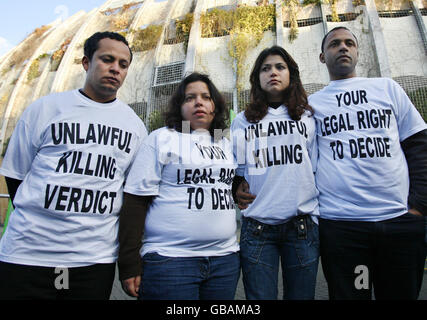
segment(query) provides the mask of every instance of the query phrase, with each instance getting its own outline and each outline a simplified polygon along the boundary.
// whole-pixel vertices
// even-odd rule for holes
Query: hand
[[[141,280],[141,276],[138,276],[134,277],[124,280],[121,281],[122,288],[126,293],[127,294],[132,297],[138,297],[139,288]]]
[[[421,212],[414,208],[412,208],[408,210],[409,213],[419,216],[423,216]]]
[[[250,193],[249,190],[249,185],[247,181],[243,180],[239,185],[237,188],[236,192],[236,196],[238,203],[238,208],[241,210],[247,209],[248,205],[252,203],[256,197],[256,196]]]

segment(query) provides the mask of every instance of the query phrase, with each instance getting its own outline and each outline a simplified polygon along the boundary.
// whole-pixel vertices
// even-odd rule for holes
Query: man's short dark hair
[[[322,41],[321,47],[321,51],[323,54],[324,50],[324,45],[329,34],[337,30],[342,29],[349,31],[353,36],[356,40],[356,44],[358,45],[358,40],[357,38],[351,30],[346,27],[342,26],[339,26],[332,29],[328,32],[327,32]]]
[[[125,37],[118,33],[112,32],[107,32],[109,31],[105,32],[97,32],[90,37],[85,41],[84,48],[84,55],[91,61],[94,54],[97,49],[98,51],[99,45],[99,41],[103,39],[107,38],[123,42],[129,48],[130,56],[130,62],[132,61],[133,55],[128,42]]]

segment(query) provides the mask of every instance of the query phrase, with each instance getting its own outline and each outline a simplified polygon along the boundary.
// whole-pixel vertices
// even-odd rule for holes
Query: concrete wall
[[[281,43],[299,63],[303,83],[317,88],[329,83],[326,67],[319,62],[320,45],[325,31],[339,25],[346,25],[357,35],[360,45],[360,58],[357,71],[360,76],[374,77],[386,74],[394,78],[403,76],[427,78],[427,58],[414,16],[395,18],[380,18],[368,12],[365,6],[354,7],[351,0],[342,0],[337,3],[337,13],[361,13],[355,20],[342,22],[323,22],[299,28],[298,37],[291,43],[288,38],[289,28],[283,27],[283,39]],[[78,13],[81,15],[60,23],[53,23],[51,29],[42,36],[34,50],[29,54],[24,63],[2,73],[0,80],[0,124],[3,134],[0,138],[0,143],[4,142],[11,133],[17,119],[27,105],[36,99],[53,91],[64,91],[84,86],[85,73],[79,61],[83,55],[83,44],[86,38],[96,31],[111,30],[114,16],[104,13],[111,9],[117,9],[136,0],[109,0],[102,6],[88,13]],[[166,44],[160,39],[156,49],[135,53],[133,62],[129,70],[127,79],[118,97],[129,103],[149,102],[154,67],[180,61],[184,61],[188,58],[184,43]],[[234,62],[229,55],[229,36],[210,38],[201,38],[199,34],[192,34],[191,53],[195,57],[190,69],[210,74],[212,79],[221,91],[231,92],[235,89],[236,81]],[[172,1],[144,0],[129,13],[130,24],[129,29],[145,28],[151,24],[170,26],[177,19],[183,17],[196,4],[200,13],[215,7],[234,6],[238,4],[255,5],[257,0],[188,0]],[[32,60],[38,55],[46,52],[51,53],[59,47],[65,38],[73,38],[57,72],[49,70],[49,59],[41,59],[40,64],[41,75],[30,83],[26,82],[26,76]],[[249,89],[249,76],[254,60],[261,50],[277,43],[276,32],[267,31],[258,46],[247,53],[245,74],[242,80],[243,89]],[[298,9],[298,20],[321,17],[320,6],[310,5]],[[31,40],[31,35],[8,54],[4,55],[0,64],[0,72],[7,66],[13,56],[21,51]],[[395,10],[408,9],[408,4],[393,0],[390,7],[383,0],[376,0],[378,10],[391,9]],[[427,4],[427,0],[414,0],[417,7],[423,9]],[[332,12],[330,5],[322,5],[324,17]],[[283,6],[282,21],[289,20],[288,11]],[[427,25],[427,16],[422,16],[422,21]],[[126,37],[132,44],[132,33]]]
[[[351,0],[339,0],[336,7],[337,14],[350,13],[359,14],[355,20],[339,22],[327,22],[325,17],[333,12],[329,4],[298,7],[298,20],[323,17],[319,23],[298,28],[298,37],[291,43],[288,38],[290,29],[279,24],[275,32],[265,32],[262,41],[247,53],[244,77],[240,80],[244,90],[249,90],[249,76],[254,62],[260,51],[279,42],[294,58],[300,67],[302,81],[310,93],[319,89],[328,83],[329,79],[326,68],[319,60],[320,47],[325,31],[340,25],[350,28],[359,39],[360,54],[357,69],[358,75],[368,77],[389,76],[414,89],[427,87],[427,57],[420,30],[414,15],[395,18],[378,17],[378,11],[389,10],[406,10],[410,8],[407,2],[394,0],[390,3],[382,0],[365,0],[367,5],[354,7]],[[108,0],[100,7],[88,12],[80,12],[65,21],[54,21],[46,32],[37,39],[33,33],[0,59],[0,146],[4,143],[10,135],[21,113],[32,101],[51,92],[69,90],[83,86],[85,74],[80,62],[83,55],[83,42],[96,31],[114,30],[117,25],[114,20],[123,5],[138,2],[137,0]],[[201,38],[198,16],[211,8],[228,6],[233,9],[237,4],[256,5],[257,0],[143,0],[126,12],[129,24],[125,31],[142,29],[152,24],[163,25],[165,30],[174,25],[175,20],[183,17],[195,7],[196,19],[190,34],[190,40],[187,47],[182,43],[164,44],[165,32],[161,36],[155,49],[134,53],[134,59],[129,70],[127,79],[118,94],[119,98],[128,103],[150,103],[153,74],[156,67],[175,62],[186,62],[186,70],[208,73],[220,91],[234,94],[234,105],[237,99],[235,65],[229,54],[229,36],[210,38]],[[40,76],[28,83],[27,76],[32,61],[45,52],[51,54],[68,38],[72,39],[57,71],[51,71],[50,58],[40,59]],[[282,5],[282,12],[275,14],[283,21],[289,21],[289,11]],[[427,0],[414,0],[414,7],[421,9],[427,8]],[[23,62],[10,68],[10,63],[18,55],[24,55]],[[0,224],[6,204],[0,201]],[[269,3],[276,3],[279,9],[282,0],[270,0]],[[420,20],[427,26],[427,16],[423,15]],[[128,32],[127,39],[132,44],[133,34]],[[5,190],[4,181],[0,179],[0,190]]]
[[[406,75],[427,76],[427,61],[423,45],[420,34],[414,31],[417,27],[415,19],[411,16],[406,17],[394,18],[380,18],[381,25],[383,29],[385,41],[391,69],[392,77],[396,77]]]

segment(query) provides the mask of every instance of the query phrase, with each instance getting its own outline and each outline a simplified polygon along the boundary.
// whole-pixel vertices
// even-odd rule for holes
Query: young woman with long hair
[[[307,102],[307,96],[300,79],[298,65],[282,47],[274,46],[261,52],[255,62],[250,78],[250,102],[245,111],[238,114],[234,120],[231,127],[235,156],[238,162],[236,191],[236,199],[242,212],[242,226],[240,240],[240,253],[246,299],[277,299],[279,262],[281,261],[283,280],[283,299],[314,299],[314,295],[318,265],[318,235],[317,218],[319,214],[314,175],[317,152],[315,128],[315,122],[312,116],[314,111]]]

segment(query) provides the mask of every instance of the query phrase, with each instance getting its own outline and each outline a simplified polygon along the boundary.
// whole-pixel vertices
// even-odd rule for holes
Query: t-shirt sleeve
[[[131,167],[125,184],[124,191],[131,194],[143,196],[157,196],[159,193],[159,188],[162,172],[162,165],[158,158],[158,153],[157,149],[153,143],[154,139],[147,137],[140,147]]]
[[[400,142],[411,136],[427,128],[426,123],[401,86],[394,81],[390,80],[392,87],[392,97],[396,104],[395,105],[397,112],[395,112],[399,133]]]
[[[232,145],[233,152],[234,158],[237,163],[238,167],[236,169],[236,175],[240,176],[244,176],[244,174],[246,163],[245,147],[246,145],[244,138],[244,129],[239,124],[241,123],[239,115],[233,121],[230,128],[231,133],[230,138]]]
[[[139,127],[139,131],[138,144],[137,148],[140,149],[143,142],[144,142],[148,135],[146,128],[144,124],[141,119],[141,121],[142,122],[138,123]],[[130,165],[126,170],[125,173],[125,177],[128,177],[131,167]],[[138,152],[137,150],[133,156],[132,163],[133,163],[135,159],[138,154]]]
[[[316,172],[317,168],[318,152],[317,139],[316,128],[316,124],[313,118],[312,118],[314,123],[313,125],[314,131],[309,133],[308,143],[307,148],[308,146],[308,152],[311,162],[313,170],[313,172]]]
[[[39,148],[39,135],[36,131],[35,126],[40,125],[37,121],[37,117],[31,114],[30,109],[34,109],[29,107],[28,111],[23,113],[15,128],[7,146],[7,150],[0,169],[0,174],[12,178],[20,180],[24,180],[26,174],[30,171],[34,158],[35,158]],[[28,121],[28,119],[32,119],[32,121]]]

